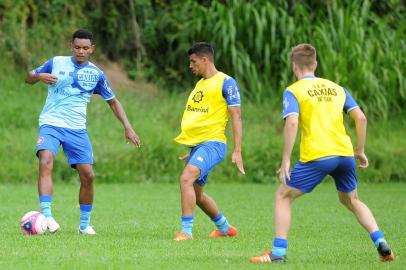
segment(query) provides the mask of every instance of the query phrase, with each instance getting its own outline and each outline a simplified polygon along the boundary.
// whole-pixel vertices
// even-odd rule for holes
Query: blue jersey
[[[88,62],[82,65],[77,64],[74,58],[69,56],[57,56],[50,59],[41,66],[31,72],[36,74],[43,73],[49,73],[57,77],[57,82],[53,85],[48,85],[48,94],[45,105],[39,117],[39,126],[47,124],[53,126],[74,129],[86,129],[86,118],[87,104],[90,102],[91,94],[100,94],[106,101],[114,98],[114,94],[104,73],[96,66],[92,63]]]

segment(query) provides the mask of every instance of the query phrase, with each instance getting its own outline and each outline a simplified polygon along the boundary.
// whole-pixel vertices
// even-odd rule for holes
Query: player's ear
[[[295,72],[296,68],[296,64],[292,61],[291,63],[292,71]]]

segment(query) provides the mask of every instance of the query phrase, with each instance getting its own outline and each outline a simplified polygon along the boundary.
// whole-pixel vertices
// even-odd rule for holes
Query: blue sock
[[[52,195],[40,195],[39,198],[40,205],[41,211],[45,217],[52,217],[51,207],[52,199]]]
[[[279,238],[275,238],[273,243],[272,254],[275,256],[286,256],[286,252],[288,241],[287,243],[287,239]]]
[[[190,216],[182,216],[181,219],[181,225],[182,227],[181,232],[182,232],[189,235],[190,236],[192,236],[192,232],[193,222],[194,216],[192,215]]]
[[[382,243],[387,243],[382,232],[379,230],[376,231],[371,233],[370,235],[371,239],[377,249],[379,247],[379,243],[384,242]]]
[[[228,231],[230,226],[226,218],[226,217],[223,216],[222,213],[220,213],[214,218],[212,218],[212,220],[216,226],[218,230],[224,234],[226,234]]]
[[[92,204],[80,204],[80,229],[82,230],[86,229],[86,227],[90,225],[90,220],[92,208]]]

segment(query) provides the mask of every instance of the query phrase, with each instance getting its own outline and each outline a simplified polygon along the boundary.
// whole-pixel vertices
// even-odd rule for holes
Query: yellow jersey
[[[207,141],[217,141],[226,143],[225,131],[228,120],[228,106],[240,106],[240,98],[235,80],[222,72],[218,72],[210,78],[199,80],[190,95],[186,104],[181,123],[181,134],[175,138],[176,142],[189,146],[194,146]]]
[[[311,76],[300,80],[289,86],[286,90],[284,96],[284,118],[293,113],[299,114],[299,125],[301,129],[300,162],[306,162],[329,156],[354,156],[353,147],[350,138],[346,132],[343,121],[343,112],[359,107],[346,89],[326,79]],[[295,106],[299,107],[295,112]]]

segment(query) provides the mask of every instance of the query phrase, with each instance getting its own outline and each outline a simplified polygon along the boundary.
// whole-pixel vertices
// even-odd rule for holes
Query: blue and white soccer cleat
[[[60,227],[60,226],[53,217],[49,217],[45,219],[47,219],[47,226],[48,230],[50,233],[54,233],[61,228]]]
[[[79,226],[78,232],[79,234],[88,235],[95,235],[96,233],[92,226],[89,225],[89,227],[88,225],[85,229],[81,230]]]

